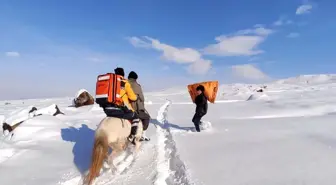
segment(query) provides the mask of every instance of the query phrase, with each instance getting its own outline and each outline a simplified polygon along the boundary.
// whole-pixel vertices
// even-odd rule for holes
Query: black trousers
[[[150,119],[151,118],[149,114],[143,110],[140,110],[138,113],[139,119],[141,119],[143,125],[143,129],[144,131],[147,130],[149,125]]]
[[[148,129],[149,125],[150,119],[141,119],[143,126],[143,130],[146,131]]]
[[[203,114],[195,113],[195,114],[192,119],[192,121],[194,124],[195,128],[197,132],[200,132],[200,127],[199,127],[201,119],[204,115]]]
[[[123,109],[112,107],[108,107],[104,108],[104,110],[105,114],[109,117],[114,117],[124,119],[131,120],[132,122],[132,126],[137,126],[138,121],[139,123],[139,118],[138,114],[137,114],[131,110],[127,109]]]

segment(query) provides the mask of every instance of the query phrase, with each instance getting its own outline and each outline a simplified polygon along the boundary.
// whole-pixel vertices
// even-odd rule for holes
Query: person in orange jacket
[[[120,105],[110,104],[103,107],[103,109],[105,113],[108,117],[115,117],[130,120],[132,120],[131,131],[130,135],[128,139],[134,144],[135,135],[137,134],[137,130],[138,126],[140,120],[138,115],[131,106],[130,101],[135,101],[137,100],[137,96],[134,92],[129,83],[124,77],[125,73],[124,74],[124,69],[119,67],[114,70],[115,74],[122,76],[122,80],[121,78],[122,83],[122,87],[120,91],[120,94],[122,94],[122,98],[123,102],[122,105]]]

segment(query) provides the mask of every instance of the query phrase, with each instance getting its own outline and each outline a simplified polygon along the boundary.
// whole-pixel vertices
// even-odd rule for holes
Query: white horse
[[[91,185],[94,180],[99,174],[103,164],[105,158],[108,158],[108,163],[112,169],[116,167],[113,164],[113,159],[126,149],[129,143],[128,137],[131,131],[131,125],[128,120],[112,117],[105,117],[100,123],[97,128],[95,132],[94,145],[92,152],[91,163],[89,168],[89,172],[84,180],[85,184]],[[137,133],[135,139],[135,154],[138,153],[141,144],[140,139],[142,135],[143,129],[141,119],[138,126]],[[109,147],[113,150],[110,156],[108,155]]]

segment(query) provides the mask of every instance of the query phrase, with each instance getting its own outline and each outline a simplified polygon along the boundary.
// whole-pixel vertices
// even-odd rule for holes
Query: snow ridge
[[[312,74],[310,75],[300,75],[295,77],[291,77],[286,79],[282,79],[275,82],[277,84],[323,84],[332,83],[336,82],[336,75],[334,74]]]
[[[168,100],[160,109],[158,112],[157,120],[162,124],[162,127],[157,127],[158,145],[157,173],[155,177],[154,185],[171,185],[180,184],[187,185],[191,184],[188,178],[187,171],[184,163],[179,157],[177,151],[176,144],[171,133],[169,128],[167,128],[168,118],[168,108],[171,103],[172,102]]]

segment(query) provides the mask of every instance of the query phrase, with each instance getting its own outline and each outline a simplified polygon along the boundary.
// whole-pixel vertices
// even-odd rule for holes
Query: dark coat
[[[196,115],[201,116],[203,116],[207,114],[208,106],[208,104],[206,96],[202,93],[200,95],[196,96],[195,101],[196,106],[196,110],[195,111]]]

